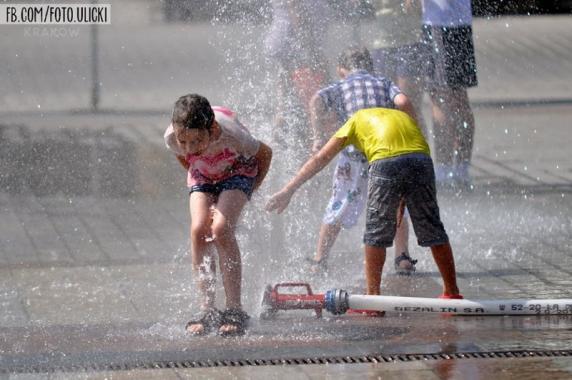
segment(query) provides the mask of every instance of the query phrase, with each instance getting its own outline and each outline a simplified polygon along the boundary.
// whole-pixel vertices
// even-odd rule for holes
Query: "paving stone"
[[[187,320],[197,309],[193,309],[192,302],[196,302],[195,289],[192,282],[190,265],[172,264],[158,264],[156,265],[140,265],[116,267],[111,269],[114,279],[119,285],[122,294],[139,313],[137,319],[143,321],[156,321],[160,323],[169,323],[173,321]],[[196,303],[193,307],[199,307]]]
[[[3,197],[3,207],[2,218],[0,218],[0,229],[2,232],[2,250],[4,255],[4,259],[8,264],[17,263],[36,262],[39,260],[37,248],[29,235],[17,210],[13,210],[13,206],[9,200]]]
[[[55,228],[54,223],[34,197],[28,197],[25,201],[15,200],[15,206],[19,211],[19,215],[22,225],[33,244],[36,249],[37,255],[40,262],[68,262],[72,259],[71,254],[62,237]]]
[[[0,309],[3,311],[0,314],[0,327],[9,327],[26,325],[29,322],[28,317],[21,302],[21,297],[9,270],[5,269],[0,269]]]
[[[150,379],[180,380],[180,378],[174,370],[170,369],[144,369],[140,370],[110,371],[89,371],[81,373],[55,373],[49,380],[93,380],[102,379],[125,380],[145,380]]]
[[[58,324],[87,324],[108,323],[112,321],[125,321],[135,319],[139,316],[137,312],[121,290],[123,278],[114,275],[114,269],[102,267],[85,267],[81,268],[56,268],[17,270],[13,270],[13,279],[18,288],[22,302],[31,323],[43,325]]]
[[[466,378],[469,373],[479,374],[478,376],[482,378],[509,379],[514,379],[515,376],[524,378],[535,377],[540,372],[553,379],[567,379],[572,375],[572,371],[559,368],[558,363],[559,359],[543,358],[525,358],[527,359],[489,360],[473,359],[454,361],[448,361],[430,362],[426,365],[430,367],[442,378]],[[570,363],[570,359],[565,359],[560,361]]]
[[[211,379],[216,380],[244,378],[261,380],[275,377],[278,373],[282,376],[289,378],[304,379],[310,379],[311,377],[307,375],[301,366],[283,366],[279,367],[271,366],[264,366],[256,367],[227,367],[217,371],[217,368],[208,368],[178,369],[175,371],[184,379]]]

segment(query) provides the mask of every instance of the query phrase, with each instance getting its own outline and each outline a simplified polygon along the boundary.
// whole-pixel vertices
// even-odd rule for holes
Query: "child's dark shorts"
[[[252,194],[254,189],[255,177],[239,176],[234,176],[213,184],[202,184],[193,186],[189,188],[189,193],[198,192],[202,192],[212,194],[218,197],[223,191],[228,190],[240,190],[244,192],[249,200],[250,200]]]
[[[383,248],[392,246],[396,231],[397,223],[397,216],[400,200],[404,198],[419,245],[426,247],[445,243],[449,241],[445,230],[440,218],[436,195],[434,170],[432,160],[428,155],[415,153],[375,161],[370,165],[369,174],[368,195],[366,221],[366,230],[364,236],[364,244]]]

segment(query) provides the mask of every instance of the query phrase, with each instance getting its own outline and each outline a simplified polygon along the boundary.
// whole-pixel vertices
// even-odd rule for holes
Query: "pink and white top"
[[[215,119],[221,128],[221,134],[217,140],[211,141],[207,149],[199,155],[187,154],[185,158],[189,165],[187,184],[190,187],[203,184],[214,184],[234,176],[256,177],[258,170],[257,162],[253,159],[259,149],[260,144],[238,120],[235,113],[227,108],[214,106]],[[178,155],[184,156],[177,143],[172,124],[165,130],[164,139],[167,147]]]

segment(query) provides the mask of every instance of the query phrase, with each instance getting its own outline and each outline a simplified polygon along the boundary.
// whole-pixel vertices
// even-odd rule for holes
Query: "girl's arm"
[[[180,155],[176,155],[176,157],[180,164],[188,171],[188,170],[190,166],[185,157]]]
[[[345,138],[332,137],[319,152],[312,156],[301,168],[293,179],[281,190],[277,193],[273,195],[267,203],[266,208],[267,211],[271,211],[276,210],[279,214],[287,207],[295,191],[303,184],[324,168],[344,147]]]
[[[264,143],[260,142],[260,146],[258,151],[254,157],[257,162],[258,166],[258,173],[255,179],[254,190],[255,190],[260,186],[268,172],[272,158],[272,149]]]

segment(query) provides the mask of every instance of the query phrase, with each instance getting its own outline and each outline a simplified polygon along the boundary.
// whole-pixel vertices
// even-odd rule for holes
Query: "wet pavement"
[[[555,379],[572,377],[571,357],[496,357],[494,352],[534,352],[572,350],[572,321],[570,316],[464,317],[389,314],[378,319],[350,316],[315,318],[310,311],[280,312],[275,321],[259,320],[261,294],[266,284],[290,280],[307,280],[319,293],[335,287],[359,294],[363,284],[360,228],[344,232],[333,251],[327,278],[308,278],[300,264],[315,246],[319,216],[327,195],[316,191],[328,185],[329,177],[324,174],[283,218],[261,213],[265,198],[284,181],[286,156],[275,162],[269,179],[245,211],[244,224],[237,230],[244,257],[244,303],[253,320],[245,337],[225,339],[214,336],[191,338],[182,329],[195,307],[187,250],[188,215],[183,173],[162,145],[161,134],[168,120],[171,99],[190,87],[208,91],[230,68],[203,76],[191,73],[206,63],[193,61],[197,68],[183,68],[184,57],[161,61],[162,36],[171,36],[174,30],[190,30],[188,25],[152,24],[155,32],[144,48],[127,28],[103,44],[113,65],[106,66],[108,82],[102,105],[127,112],[69,113],[64,110],[84,107],[87,97],[78,96],[81,90],[50,92],[53,80],[66,87],[58,50],[46,60],[38,81],[16,74],[20,60],[33,72],[41,72],[33,55],[14,57],[19,48],[3,39],[3,60],[14,72],[2,93],[0,172],[0,379],[161,378],[324,378],[365,377],[443,379],[537,377],[539,373]],[[472,92],[477,126],[472,192],[440,191],[441,214],[453,243],[462,293],[470,299],[533,298],[572,298],[572,223],[572,162],[567,154],[570,143],[572,49],[561,48],[572,41],[570,17],[480,20],[474,25],[481,85]],[[440,293],[440,280],[430,256],[410,239],[412,255],[419,260],[418,272],[410,277],[395,276],[389,260],[384,272],[383,294],[432,298]],[[257,360],[368,357],[412,354],[443,355],[482,353],[476,356],[366,363],[249,365]],[[163,71],[162,75],[189,73],[189,84],[151,75],[141,81],[141,71],[125,76],[129,62],[142,62],[147,69]],[[166,363],[211,363],[226,360],[247,364],[212,368],[169,367]],[[222,46],[205,43],[205,61],[214,62],[224,56]],[[49,49],[50,41],[22,36],[19,47]],[[247,97],[238,102],[252,123],[266,116],[253,113]],[[260,122],[252,130],[266,137],[268,123]],[[72,56],[68,64],[83,67],[83,57]],[[14,89],[26,92],[37,88],[36,99]],[[219,100],[237,96],[213,92]],[[202,43],[196,33],[190,37],[196,45]],[[117,46],[130,50],[125,56]],[[141,59],[153,51],[153,59]],[[151,369],[153,362],[165,368]]]

